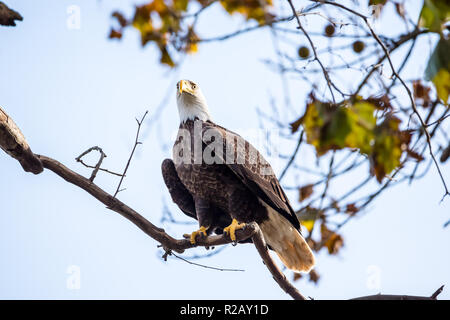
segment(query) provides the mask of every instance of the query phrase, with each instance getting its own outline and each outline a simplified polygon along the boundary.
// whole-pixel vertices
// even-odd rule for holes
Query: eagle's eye
[[[192,86],[193,89],[196,89],[197,87],[194,83]]]

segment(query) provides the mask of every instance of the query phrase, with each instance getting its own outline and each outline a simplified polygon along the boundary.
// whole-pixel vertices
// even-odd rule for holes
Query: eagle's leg
[[[192,232],[190,236],[190,240],[191,244],[195,244],[196,243],[196,239],[198,235],[205,236],[206,238],[207,234],[207,229],[209,229],[203,226],[199,226],[201,227],[196,231]]]
[[[248,195],[246,194],[247,190],[243,188],[236,186],[236,184],[230,183],[226,191],[228,198],[228,212],[232,220],[231,224],[222,230],[229,235],[231,240],[236,244],[236,231],[245,227],[245,223],[239,223],[245,221],[245,216],[241,213],[251,210],[247,206]]]
[[[242,229],[245,227],[245,223],[240,223],[235,219],[233,218],[232,222],[228,227],[224,228],[223,232],[229,234],[230,238],[233,242],[236,242],[236,236],[235,234],[236,230]]]
[[[196,242],[196,238],[198,235],[206,237],[208,235],[207,230],[211,228],[212,220],[210,202],[201,198],[194,198],[195,205],[195,209],[197,218],[199,222],[199,229],[191,233],[190,238],[190,242],[195,245]]]

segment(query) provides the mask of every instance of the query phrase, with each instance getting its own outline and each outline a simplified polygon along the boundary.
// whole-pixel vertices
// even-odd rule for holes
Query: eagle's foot
[[[223,229],[224,233],[225,233],[229,234],[230,238],[233,242],[236,242],[236,236],[235,234],[236,230],[242,229],[245,227],[245,223],[237,223],[239,222],[235,219],[233,219],[231,224],[227,227]]]
[[[190,240],[191,244],[196,244],[196,237],[200,234],[202,236],[207,236],[207,232],[206,232],[208,228],[203,226],[202,226],[196,231],[192,232],[190,236]]]

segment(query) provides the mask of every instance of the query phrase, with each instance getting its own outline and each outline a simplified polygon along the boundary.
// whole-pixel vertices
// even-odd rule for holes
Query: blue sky
[[[75,157],[91,146],[100,145],[108,156],[103,164],[109,169],[120,171],[124,167],[133,143],[136,127],[135,119],[149,109],[151,117],[168,90],[173,90],[162,116],[151,129],[143,128],[143,145],[139,147],[124,185],[128,189],[120,194],[121,199],[156,224],[160,222],[163,201],[170,202],[160,174],[160,162],[171,154],[159,146],[170,141],[179,124],[175,102],[175,83],[180,77],[199,81],[208,100],[214,121],[241,132],[258,127],[256,107],[267,110],[269,93],[280,98],[282,90],[278,76],[260,61],[274,55],[270,35],[266,32],[253,33],[225,42],[202,44],[198,54],[187,57],[181,69],[173,73],[157,64],[157,52],[151,47],[141,49],[137,32],[128,29],[122,42],[110,41],[107,37],[111,23],[110,13],[117,8],[130,12],[132,1],[21,1],[7,0],[7,4],[21,13],[25,19],[15,28],[0,28],[0,103],[21,128],[34,152],[50,156],[87,176],[91,173],[75,162]],[[37,176],[23,172],[18,163],[4,154],[0,154],[0,298],[62,299],[101,298],[148,299],[231,299],[284,299],[288,298],[273,280],[251,245],[228,246],[221,254],[197,262],[212,266],[245,269],[245,272],[222,272],[196,267],[175,259],[161,261],[157,243],[119,215],[110,211],[82,190],[68,184],[50,171]],[[295,283],[303,294],[317,299],[332,298],[342,299],[381,292],[395,294],[429,295],[442,284],[450,284],[450,250],[450,231],[442,226],[449,218],[449,199],[439,204],[443,189],[433,168],[429,175],[413,184],[396,187],[383,194],[367,213],[346,225],[342,231],[346,244],[336,258],[321,252],[318,256],[318,269],[322,277],[318,286],[303,281]],[[213,9],[200,26],[205,36],[221,34],[243,24],[237,16],[230,21],[219,8]],[[405,72],[409,78],[424,71],[425,60],[421,57],[434,39],[424,38],[414,53],[421,65],[409,65]],[[80,30],[67,28],[68,8],[73,5],[80,7]],[[95,182],[109,192],[114,192],[118,179],[101,173]],[[163,225],[169,233],[177,237],[192,230],[195,226],[175,226]],[[301,100],[308,92],[298,87],[292,87],[292,101]],[[70,286],[73,270],[79,271],[79,288]],[[184,219],[181,212],[170,203],[171,212],[179,219]],[[339,181],[333,188],[344,187],[355,181]],[[450,181],[448,166],[442,166],[445,178]],[[450,291],[445,289],[440,298],[450,298]],[[396,27],[387,25],[386,30]]]

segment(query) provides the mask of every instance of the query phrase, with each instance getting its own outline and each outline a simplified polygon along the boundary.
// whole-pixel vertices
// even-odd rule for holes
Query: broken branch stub
[[[38,157],[35,156],[28,144],[24,136],[18,127],[5,111],[0,106],[0,147],[9,155],[19,161],[21,165],[26,172],[31,172],[35,174],[39,174],[44,170],[41,162]]]

